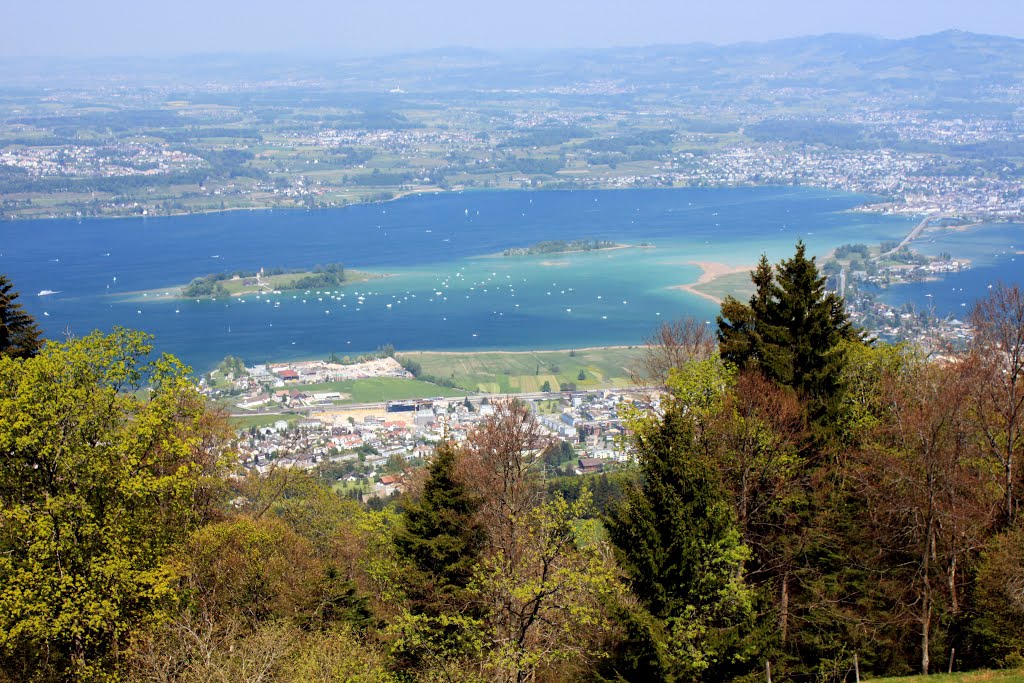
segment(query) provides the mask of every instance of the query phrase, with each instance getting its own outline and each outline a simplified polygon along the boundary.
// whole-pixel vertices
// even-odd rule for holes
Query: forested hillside
[[[647,351],[644,378],[664,385],[648,402],[638,401],[627,419],[632,468],[573,487],[548,476],[545,456],[558,447],[526,404],[505,402],[465,441],[442,444],[401,495],[374,507],[340,496],[309,474],[281,468],[262,476],[238,473],[226,418],[207,407],[184,367],[170,356],[155,357],[145,335],[123,330],[39,346],[31,319],[16,305],[10,282],[0,284],[0,681],[762,681],[769,665],[773,681],[851,681],[855,656],[862,677],[1024,665],[1024,475],[1024,296],[1018,286],[997,286],[973,309],[971,345],[937,356],[863,339],[798,243],[794,256],[774,266],[764,260],[752,274],[756,292],[748,302],[726,299],[713,341],[702,324],[665,325]]]

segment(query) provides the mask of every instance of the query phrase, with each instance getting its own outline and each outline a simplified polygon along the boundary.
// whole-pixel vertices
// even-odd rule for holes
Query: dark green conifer
[[[712,464],[704,460],[691,423],[680,403],[668,407],[663,418],[638,428],[634,440],[642,483],[628,492],[623,501],[614,507],[605,524],[633,590],[646,612],[629,617],[631,651],[616,654],[621,663],[634,671],[617,670],[628,679],[685,680],[726,680],[746,669],[745,635],[751,626],[753,597],[743,580],[743,565],[749,554],[736,527],[731,507]]]
[[[773,270],[764,255],[751,276],[756,291],[747,305],[727,296],[717,320],[721,356],[741,368],[757,368],[773,381],[793,388],[799,395],[812,401],[812,407],[819,415],[840,391],[840,377],[844,361],[843,340],[857,340],[860,336],[846,315],[842,298],[825,290],[825,277],[819,274],[814,257],[807,258],[805,245],[799,240],[794,256],[779,263]]]
[[[0,354],[16,358],[28,358],[37,355],[41,349],[43,344],[41,333],[32,317],[24,311],[19,303],[14,302],[19,297],[19,293],[13,290],[13,286],[5,275],[0,274]]]
[[[429,602],[435,598],[443,600],[465,587],[470,578],[483,541],[483,533],[474,519],[478,504],[458,475],[457,468],[459,453],[453,445],[446,442],[439,445],[428,469],[429,474],[421,497],[406,506],[406,527],[397,535],[396,542],[401,552],[412,561],[421,574],[428,592],[437,593],[433,596],[424,595],[419,597]]]

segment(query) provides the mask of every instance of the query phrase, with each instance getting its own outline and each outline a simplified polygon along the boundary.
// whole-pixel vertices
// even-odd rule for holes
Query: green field
[[[422,366],[422,375],[450,381],[462,389],[487,393],[506,393],[539,392],[546,380],[553,391],[558,391],[561,383],[574,383],[580,389],[589,389],[630,386],[631,382],[629,370],[640,354],[639,347],[626,348],[605,348],[570,351],[496,352],[443,353],[433,352],[418,352],[402,353],[399,358],[414,360]],[[585,379],[578,379],[582,369]]]
[[[341,403],[370,403],[404,399],[463,396],[467,392],[436,385],[425,381],[394,377],[373,378],[332,382],[317,384],[288,386],[305,392],[326,392],[335,391],[350,395]]]
[[[874,681],[888,683],[986,683],[990,682],[1009,683],[1024,683],[1024,670],[1018,669],[1011,670],[985,670],[948,674],[934,674],[927,676],[915,676],[873,679],[864,679]]]
[[[233,416],[229,418],[231,426],[237,430],[246,429],[253,427],[259,427],[270,426],[280,420],[288,420],[289,426],[301,417],[294,414],[286,414],[274,413],[272,414],[263,414],[248,416]]]
[[[337,481],[330,487],[333,491],[343,496],[347,496],[354,491],[360,494],[367,494],[373,491],[373,484],[366,482],[357,482]]]

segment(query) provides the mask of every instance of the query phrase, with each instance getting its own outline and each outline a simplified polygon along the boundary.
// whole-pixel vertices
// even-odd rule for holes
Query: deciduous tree
[[[6,670],[20,680],[52,676],[97,680],[116,679],[133,629],[156,618],[175,600],[173,573],[162,561],[206,516],[207,489],[225,451],[224,423],[210,420],[204,400],[179,362],[168,355],[146,364],[151,348],[143,334],[119,330],[108,336],[97,334],[63,343],[50,343],[39,355],[22,361],[0,356],[0,652]],[[150,387],[143,400],[143,384]]]

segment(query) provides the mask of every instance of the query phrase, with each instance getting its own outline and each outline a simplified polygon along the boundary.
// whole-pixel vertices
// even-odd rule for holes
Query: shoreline
[[[724,276],[742,273],[747,273],[754,269],[753,265],[735,266],[719,262],[703,261],[687,261],[686,265],[694,265],[701,269],[701,273],[695,282],[670,286],[669,289],[680,290],[712,302],[720,306],[723,300],[711,294],[696,289],[697,286],[708,284]]]
[[[102,214],[93,216],[63,215],[43,215],[23,216],[19,214],[12,214],[0,219],[0,223],[27,221],[114,219],[137,219],[183,217],[239,211],[319,211],[343,209],[351,206],[388,203],[412,196],[435,194],[486,192],[504,192],[597,191],[604,192],[637,189],[651,190],[696,189],[781,188],[793,188],[806,187],[825,192],[875,197],[879,195],[865,195],[863,190],[848,188],[837,188],[826,185],[783,183],[739,183],[721,182],[708,185],[682,184],[665,187],[630,188],[614,183],[601,183],[575,188],[548,187],[544,186],[529,188],[499,186],[490,188],[483,188],[459,186],[446,189],[434,186],[405,189],[380,189],[393,195],[389,198],[361,199],[334,206],[319,206],[312,208],[283,204],[271,204],[264,206],[229,206],[222,208],[206,208],[199,210],[149,214]],[[911,217],[924,215],[929,207],[898,205],[895,200],[884,201],[868,201],[842,211],[848,212]],[[1019,222],[1014,217],[997,214],[993,215],[980,212],[969,216],[968,220],[975,220],[981,223],[1012,223]]]

